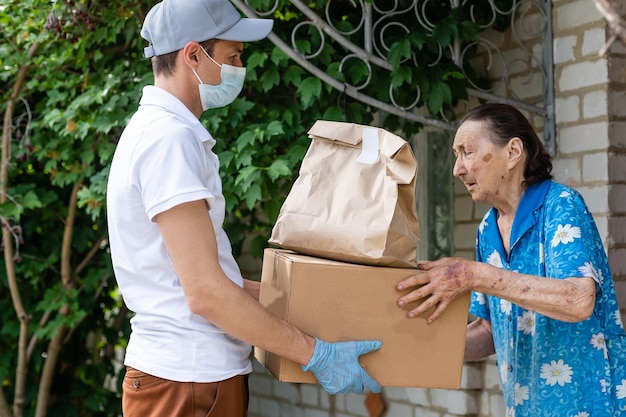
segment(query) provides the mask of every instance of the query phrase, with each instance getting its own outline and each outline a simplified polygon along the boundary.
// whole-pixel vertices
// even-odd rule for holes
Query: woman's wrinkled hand
[[[429,324],[436,320],[456,298],[465,293],[472,290],[472,282],[474,278],[474,267],[476,262],[461,258],[443,258],[438,260],[419,264],[418,268],[420,272],[397,283],[396,290],[401,291],[412,290],[397,299],[397,305],[402,308],[409,303],[422,300],[418,306],[408,311],[407,317],[414,318],[435,307],[435,309],[426,320]]]

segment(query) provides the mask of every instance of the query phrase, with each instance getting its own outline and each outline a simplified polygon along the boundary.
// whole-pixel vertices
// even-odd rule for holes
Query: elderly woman
[[[462,180],[474,201],[488,204],[492,207],[484,217],[477,231],[476,261],[457,258],[446,258],[420,265],[424,272],[397,283],[397,290],[413,289],[398,299],[399,307],[422,298],[422,303],[407,314],[416,317],[435,307],[426,320],[434,321],[458,295],[473,290],[470,312],[478,318],[467,326],[466,361],[480,360],[496,352],[506,407],[506,415],[511,417],[534,416],[592,417],[626,415],[626,334],[623,329],[607,257],[593,218],[579,193],[566,186],[552,181],[550,158],[527,119],[512,106],[500,104],[486,104],[473,109],[462,118],[452,146],[456,159],[453,174]]]

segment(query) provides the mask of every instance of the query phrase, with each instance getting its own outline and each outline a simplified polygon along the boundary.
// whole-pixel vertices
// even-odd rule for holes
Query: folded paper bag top
[[[401,138],[383,129],[343,122],[317,121],[309,131],[311,144],[303,160],[299,174],[281,209],[268,243],[304,254],[360,264],[399,267],[415,267],[417,263],[417,245],[419,238],[419,223],[416,211],[415,190],[417,163],[409,144]]]

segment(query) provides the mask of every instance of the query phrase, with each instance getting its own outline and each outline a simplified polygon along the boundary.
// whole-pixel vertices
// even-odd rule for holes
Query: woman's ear
[[[520,162],[523,162],[525,154],[523,141],[518,137],[513,137],[509,142],[507,146],[508,148],[508,156],[509,162],[514,165]]]

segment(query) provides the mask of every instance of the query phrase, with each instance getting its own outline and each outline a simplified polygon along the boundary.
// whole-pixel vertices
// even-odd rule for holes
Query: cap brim
[[[248,42],[257,41],[266,38],[272,29],[274,21],[271,19],[241,18],[237,23],[227,30],[219,35],[215,36],[216,39],[243,42]]]

